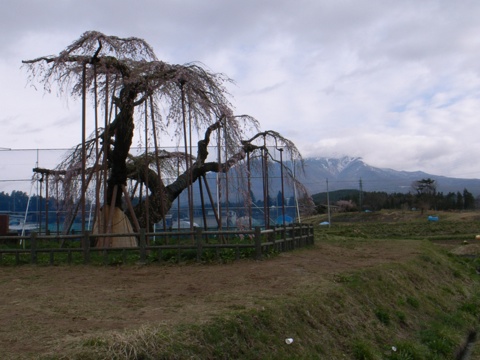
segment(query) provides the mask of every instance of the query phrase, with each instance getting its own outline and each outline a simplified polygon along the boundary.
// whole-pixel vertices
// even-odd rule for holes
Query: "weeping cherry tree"
[[[71,198],[73,204],[82,189],[75,188],[75,180],[82,171],[87,174],[87,182],[95,173],[98,179],[103,172],[103,179],[93,192],[99,197],[101,186],[103,195],[102,203],[119,208],[125,207],[127,179],[148,190],[148,205],[144,202],[135,207],[135,213],[141,226],[161,221],[179,195],[208,172],[226,173],[234,167],[244,164],[248,156],[266,157],[269,142],[285,151],[291,160],[298,159],[297,164],[302,164],[301,156],[295,144],[274,131],[260,131],[258,122],[252,117],[244,115],[235,115],[226,87],[231,80],[223,74],[212,73],[203,66],[195,63],[180,65],[170,64],[157,59],[151,46],[142,39],[108,36],[96,31],[88,31],[57,55],[40,57],[22,62],[29,73],[29,82],[40,82],[48,93],[55,89],[62,95],[82,99],[84,103],[86,95],[93,100],[95,108],[95,131],[79,145],[71,151],[57,169],[65,173],[62,182],[64,196]],[[146,145],[144,153],[131,154],[135,125],[145,130],[144,142],[149,140],[155,143],[153,152]],[[184,143],[184,151],[172,151],[160,150],[157,144],[162,135],[172,134],[178,143]],[[228,157],[212,160],[208,150],[214,133],[227,149]],[[197,136],[196,154],[192,153],[192,132]],[[97,115],[97,107],[103,108],[103,127]],[[180,162],[182,173],[178,172]]]

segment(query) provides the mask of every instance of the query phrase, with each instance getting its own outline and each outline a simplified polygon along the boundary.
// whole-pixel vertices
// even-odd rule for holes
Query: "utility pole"
[[[362,210],[362,206],[363,198],[362,199],[363,193],[363,185],[362,180],[360,177],[359,184],[359,209],[360,213]]]
[[[327,196],[327,205],[328,221],[328,225],[330,228],[331,224],[331,220],[330,209],[329,195],[328,178],[326,180]]]

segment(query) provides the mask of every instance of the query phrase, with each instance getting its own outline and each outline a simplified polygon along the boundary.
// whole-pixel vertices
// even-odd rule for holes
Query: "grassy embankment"
[[[475,259],[451,254],[450,249],[474,245],[470,251],[476,252],[474,236],[480,233],[480,223],[474,214],[441,214],[439,223],[427,223],[426,215],[380,212],[382,213],[335,215],[332,219],[332,227],[320,226],[316,229],[316,242],[327,242],[346,249],[353,249],[359,244],[371,246],[374,251],[376,243],[405,241],[405,246],[418,246],[418,253],[405,262],[390,263],[358,270],[338,273],[331,277],[329,283],[316,284],[312,282],[297,293],[295,298],[258,299],[258,310],[235,308],[203,324],[193,324],[174,327],[149,327],[130,332],[83,338],[62,351],[64,358],[89,359],[331,359],[455,359],[470,333],[477,331],[480,312],[479,276],[476,271],[479,262]],[[295,341],[288,346],[284,340],[289,336]],[[317,224],[326,217],[308,219]]]

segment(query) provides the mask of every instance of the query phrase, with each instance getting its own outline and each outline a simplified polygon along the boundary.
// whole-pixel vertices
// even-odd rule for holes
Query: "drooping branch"
[[[64,188],[66,194],[79,194],[75,184],[82,158],[86,155],[89,176],[95,172],[102,172],[103,179],[108,178],[104,191],[107,195],[105,201],[121,208],[123,201],[121,188],[126,185],[128,179],[148,186],[151,223],[157,221],[166,214],[179,195],[201,177],[210,172],[226,173],[243,162],[248,154],[268,153],[268,146],[281,147],[291,159],[298,159],[297,164],[304,164],[300,154],[292,142],[273,130],[259,132],[259,121],[246,115],[234,116],[226,85],[231,81],[227,76],[210,72],[198,63],[190,63],[182,65],[170,64],[157,59],[151,47],[143,39],[108,36],[92,30],[84,34],[56,56],[45,56],[22,62],[29,72],[29,81],[38,80],[48,92],[55,85],[59,93],[79,97],[91,93],[96,101],[104,106],[106,122],[103,129],[97,129],[84,146],[77,146],[58,169],[66,169]],[[147,154],[134,157],[130,154],[135,126],[147,119],[147,107],[141,106],[148,98],[151,102],[152,132],[165,132],[179,139],[186,135],[185,123],[189,122],[189,131],[205,134],[197,143],[197,154],[159,152]],[[218,131],[218,146],[225,148],[226,159],[210,162],[208,151],[212,135]],[[173,180],[165,180],[164,172],[170,174]],[[112,112],[109,103],[115,110],[112,121],[109,116]],[[98,142],[104,145],[99,151]],[[106,156],[102,161],[102,151]],[[147,131],[144,140],[148,141]],[[88,153],[82,154],[83,148]],[[85,82],[83,77],[85,68]]]
[[[231,81],[226,75],[211,73],[195,63],[182,65],[170,64],[157,60],[150,46],[143,40],[136,38],[120,38],[113,36],[107,36],[98,32],[93,31],[85,33],[57,56],[46,56],[22,62],[30,74],[29,80],[42,82],[45,90],[50,92],[54,83],[60,94],[68,93],[76,98],[82,96],[82,72],[84,64],[95,64],[95,72],[92,65],[86,68],[86,82],[89,93],[98,92],[99,102],[108,94],[107,89],[114,89],[119,80],[118,92],[125,86],[135,88],[137,96],[134,100],[134,107],[141,104],[152,95],[155,101],[167,103],[161,108],[168,109],[167,124],[178,128],[181,124],[181,94],[179,83],[184,82],[183,90],[196,128],[211,125],[211,119],[219,116],[224,113],[230,113],[231,105],[227,98],[228,94],[224,84]],[[113,94],[117,107],[122,105],[117,93]],[[93,85],[97,76],[97,87]],[[156,118],[161,118],[161,114],[157,114]]]
[[[215,173],[226,173],[246,159],[247,153],[253,153],[266,148],[263,143],[256,143],[256,139],[262,139],[267,135],[282,144],[288,144],[288,150],[295,154],[299,154],[298,150],[293,143],[276,132],[271,131],[258,133],[248,140],[241,140],[237,142],[236,151],[229,158],[222,162],[212,161],[207,161],[208,155],[208,147],[210,143],[211,134],[215,131],[222,128],[227,124],[231,125],[240,121],[257,121],[248,117],[239,116],[235,117],[221,116],[220,119],[208,127],[205,131],[203,139],[198,141],[197,157],[192,159],[193,165],[185,169],[173,182],[166,186],[162,183],[159,183],[159,178],[151,166],[144,163],[135,170],[133,167],[130,176],[145,183],[145,167],[148,167],[148,185],[150,192],[149,201],[156,206],[164,205],[163,213],[160,209],[150,208],[150,219],[155,222],[160,220],[159,216],[168,212],[173,203],[177,198],[186,188],[194,183],[201,177],[210,172]],[[149,159],[143,155],[137,157],[139,164],[146,159]],[[287,175],[294,176],[287,168]],[[163,197],[161,202],[159,197]],[[153,159],[149,160],[153,163]],[[178,158],[176,160],[178,164]]]

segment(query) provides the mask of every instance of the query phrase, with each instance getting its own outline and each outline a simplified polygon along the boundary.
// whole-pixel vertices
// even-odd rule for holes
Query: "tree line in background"
[[[27,193],[20,191],[15,191],[15,190],[10,193],[0,192],[0,212],[24,212],[28,206],[30,211],[35,212],[40,209],[45,207],[45,199],[40,197],[36,195],[32,195],[30,199],[30,205],[29,202],[29,197]],[[55,201],[50,200],[48,205],[52,207],[51,208],[55,209]]]
[[[436,181],[429,178],[416,181],[412,184],[412,191],[406,193],[366,192],[353,189],[349,190],[340,190],[328,193],[330,206],[336,211],[344,212],[349,211],[377,211],[383,209],[398,209],[409,210],[414,209],[422,212],[428,210],[436,210],[440,211],[451,210],[473,210],[480,206],[480,197],[475,198],[473,194],[467,190],[446,193],[438,192]],[[320,193],[312,196],[318,213],[326,213],[328,205],[327,202],[327,193]]]
[[[480,195],[475,198],[472,193],[467,190],[445,193],[437,192],[435,180],[423,179],[412,183],[412,191],[405,193],[390,193],[378,191],[369,192],[350,189],[333,191],[328,193],[330,206],[337,211],[343,212],[352,211],[377,211],[383,209],[398,209],[409,210],[414,209],[422,211],[427,210],[473,210],[480,207]],[[0,196],[0,212],[12,212],[23,213],[28,208],[32,216],[31,221],[36,221],[36,214],[45,210],[45,198],[37,195],[31,195],[29,204],[29,197],[27,193],[20,191],[14,191],[7,193],[1,191]],[[297,200],[293,197],[283,197],[280,190],[275,196],[267,196],[268,208],[275,208],[277,213],[281,208],[283,199],[285,199],[286,214],[295,217],[295,206],[300,206],[300,211],[307,215],[302,209],[302,204],[308,202],[302,197]],[[327,213],[327,192],[312,195],[318,213]],[[262,210],[264,206],[264,201],[258,198],[250,191],[250,198],[253,214]],[[49,199],[48,207],[50,211],[54,212],[62,205],[53,197]],[[244,207],[245,203],[229,202],[228,206],[238,209]],[[140,202],[138,198],[133,198],[132,203]]]

